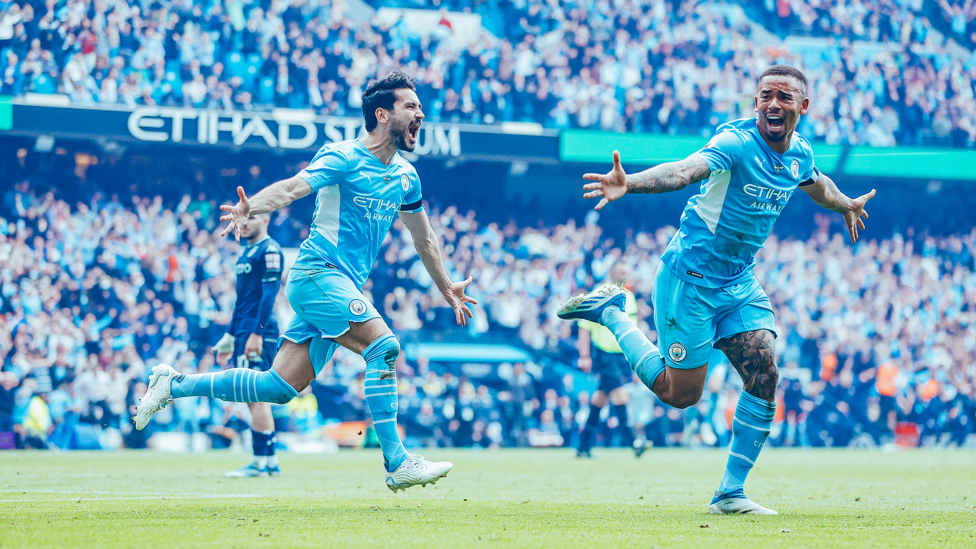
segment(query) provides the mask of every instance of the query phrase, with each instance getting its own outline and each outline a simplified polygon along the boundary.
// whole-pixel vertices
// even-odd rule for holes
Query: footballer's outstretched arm
[[[706,161],[698,155],[692,155],[681,161],[664,163],[639,173],[630,175],[626,174],[621,165],[619,151],[613,151],[613,169],[606,174],[587,173],[582,177],[595,182],[584,185],[584,190],[591,191],[584,194],[584,198],[602,198],[594,209],[598,210],[627,193],[661,193],[681,190],[691,184],[708,178],[711,171]]]
[[[428,216],[424,210],[413,213],[404,211],[400,211],[400,217],[404,224],[410,232],[416,249],[424,265],[434,282],[456,314],[456,322],[465,327],[468,318],[472,318],[472,313],[467,304],[478,304],[477,300],[465,295],[464,290],[472,281],[471,276],[461,282],[452,282],[444,265],[439,242],[430,224]]]
[[[846,223],[852,243],[856,242],[858,238],[858,229],[865,230],[865,225],[861,217],[866,219],[869,217],[864,207],[867,202],[876,195],[876,190],[872,189],[869,193],[853,199],[846,196],[828,176],[821,174],[819,178],[811,184],[800,187],[820,206],[842,214]]]
[[[226,213],[220,217],[221,221],[228,221],[228,226],[221,232],[221,236],[225,236],[234,230],[236,240],[240,241],[240,232],[244,223],[250,215],[269,213],[289,205],[296,200],[306,196],[312,192],[312,188],[307,181],[298,175],[287,179],[279,181],[263,189],[248,199],[242,186],[237,188],[239,199],[237,205],[221,205],[220,209]]]

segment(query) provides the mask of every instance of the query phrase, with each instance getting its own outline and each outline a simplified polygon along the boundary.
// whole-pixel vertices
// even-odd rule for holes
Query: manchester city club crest
[[[358,316],[366,313],[367,307],[364,301],[357,299],[350,302],[349,306],[349,310],[352,314]]]
[[[799,164],[798,160],[794,159],[791,165],[791,173],[794,178],[798,178],[799,174]]]
[[[670,358],[675,362],[682,362],[687,355],[687,352],[684,346],[680,343],[674,343],[669,346],[668,353]]]
[[[408,176],[405,174],[401,176],[401,185],[404,191],[408,190],[409,188],[409,180]]]

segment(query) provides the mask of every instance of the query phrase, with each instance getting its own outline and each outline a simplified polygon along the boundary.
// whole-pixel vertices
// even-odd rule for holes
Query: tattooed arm
[[[598,210],[627,193],[662,193],[680,190],[691,184],[709,178],[710,168],[704,159],[694,154],[681,161],[665,163],[633,175],[626,174],[621,165],[619,152],[614,151],[613,156],[614,165],[611,171],[606,174],[587,173],[583,178],[595,182],[584,185],[584,190],[590,191],[585,194],[584,198],[602,198],[594,209]]]
[[[775,358],[774,334],[768,330],[757,330],[733,335],[727,338],[719,340],[716,347],[724,353],[739,374],[743,381],[745,391],[757,397],[771,402],[775,401],[775,396],[779,378]]]
[[[694,155],[680,161],[664,163],[639,173],[627,176],[626,180],[628,193],[652,194],[669,192],[683,189],[693,183],[706,179],[710,174],[710,169],[705,160],[698,156]]]

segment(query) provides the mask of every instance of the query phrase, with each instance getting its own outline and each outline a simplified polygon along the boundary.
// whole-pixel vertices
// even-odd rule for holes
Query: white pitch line
[[[46,502],[73,501],[78,502],[83,501],[87,502],[121,500],[136,500],[159,499],[205,499],[216,498],[220,499],[229,498],[245,498],[264,497],[264,496],[245,494],[205,494],[201,495],[165,495],[143,496],[109,497],[87,498],[83,497],[71,498],[45,499],[10,499],[0,500],[0,503],[15,502],[23,503],[26,502],[35,502],[39,503]]]
[[[28,489],[2,489],[0,493],[45,493],[68,494],[78,493],[81,494],[103,494],[132,495],[132,492],[122,491],[77,490],[50,490]],[[174,493],[154,493],[140,492],[144,496],[195,496],[200,494]],[[259,497],[259,495],[249,494],[223,494],[219,497]]]
[[[126,492],[110,491],[84,490],[49,490],[27,489],[5,489],[0,491],[0,493],[61,493],[66,494],[73,493],[96,494],[121,494]]]

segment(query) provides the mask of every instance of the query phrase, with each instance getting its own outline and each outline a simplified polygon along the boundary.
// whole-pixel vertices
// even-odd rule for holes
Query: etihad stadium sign
[[[180,143],[186,140],[201,144],[229,143],[235,146],[253,143],[273,148],[294,149],[307,149],[325,143],[354,139],[365,134],[364,120],[352,118],[318,117],[311,112],[288,110],[275,110],[268,113],[251,113],[160,107],[140,107],[128,115],[127,127],[131,136],[141,141]],[[461,132],[458,125],[433,123],[424,123],[421,128],[415,153],[420,155],[461,156]]]
[[[311,111],[276,109],[266,112],[243,112],[174,107],[137,107],[99,106],[83,107],[68,103],[57,105],[47,98],[34,96],[28,100],[18,98],[11,101],[6,133],[60,139],[80,139],[131,144],[233,148],[242,150],[262,149],[315,151],[324,144],[356,138],[365,134],[364,122],[361,118],[320,116]],[[424,121],[414,154],[430,157],[504,161],[521,160],[529,162],[556,163],[559,157],[559,139],[557,131],[512,124],[495,126]]]

